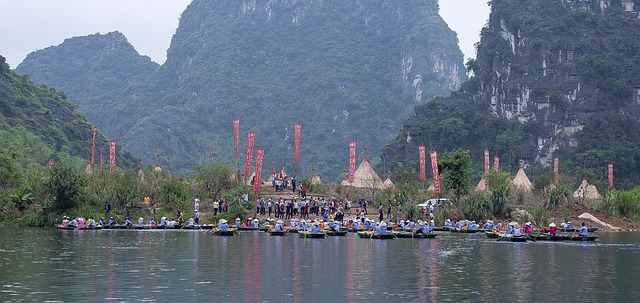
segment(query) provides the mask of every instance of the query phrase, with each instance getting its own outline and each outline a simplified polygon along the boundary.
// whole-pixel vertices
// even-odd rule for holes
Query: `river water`
[[[384,240],[358,239],[356,234],[322,239],[304,239],[292,234],[282,237],[273,237],[261,232],[243,232],[233,237],[217,237],[206,231],[140,230],[69,231],[50,229],[0,229],[0,302],[401,302],[631,302],[640,299],[640,233],[600,233],[598,242],[540,242],[514,243],[491,240],[480,234],[474,235],[441,233],[436,239],[406,239]]]

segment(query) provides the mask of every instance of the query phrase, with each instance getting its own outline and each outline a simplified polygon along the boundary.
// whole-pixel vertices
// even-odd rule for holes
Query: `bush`
[[[541,206],[532,206],[527,209],[527,211],[531,214],[532,218],[534,224],[538,226],[546,226],[549,224],[550,214],[548,210]]]
[[[490,217],[493,213],[492,208],[492,203],[489,198],[482,193],[473,193],[465,199],[460,203],[460,208],[465,218],[469,220],[478,220]]]

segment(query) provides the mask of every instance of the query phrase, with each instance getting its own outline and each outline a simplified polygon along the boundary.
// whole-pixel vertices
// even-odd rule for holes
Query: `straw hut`
[[[527,176],[522,166],[521,166],[512,182],[512,184],[516,189],[521,190],[528,193],[533,191],[533,185]]]
[[[312,173],[310,179],[310,183],[314,185],[318,185],[323,183],[322,182],[319,174],[316,174]]]
[[[484,177],[483,176],[479,182],[476,187],[476,191],[480,191],[483,192],[488,190],[488,186],[486,181]]]
[[[155,172],[161,172],[162,170],[162,169],[159,163],[157,163],[155,168],[154,169]]]
[[[585,179],[584,178],[581,184],[578,188],[573,194],[573,198],[584,200],[584,199],[589,200],[595,200],[602,199],[602,197],[595,186],[591,184]]]
[[[85,167],[85,172],[86,174],[90,174],[92,173],[92,169],[91,164],[87,164],[86,169]]]
[[[342,181],[341,185],[347,186],[351,186],[359,188],[367,188],[384,189],[385,185],[379,176],[374,170],[368,159],[364,157],[364,159],[360,165],[356,170],[354,174],[354,182],[350,184],[348,180]]]
[[[288,176],[288,175],[284,169],[285,168],[282,168],[278,177],[283,178]]]
[[[393,189],[395,186],[393,182],[392,182],[390,178],[388,178],[382,183],[384,184],[386,188]]]

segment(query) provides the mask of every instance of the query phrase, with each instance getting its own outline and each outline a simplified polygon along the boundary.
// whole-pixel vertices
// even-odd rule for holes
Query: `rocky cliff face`
[[[526,153],[529,162],[545,165],[552,164],[554,152],[560,149],[577,148],[577,135],[591,118],[607,113],[627,112],[637,105],[635,85],[640,84],[638,76],[629,74],[638,54],[622,47],[633,39],[637,39],[638,25],[638,7],[634,1],[606,1],[602,0],[580,1],[525,1],[495,0],[491,2],[492,12],[488,25],[482,32],[482,40],[478,46],[478,56],[473,65],[474,81],[477,88],[474,100],[487,106],[494,115],[523,124],[534,120],[541,125],[535,153]]]
[[[152,162],[157,151],[174,169],[187,168],[208,158],[208,148],[213,148],[216,158],[230,161],[232,153],[232,119],[240,119],[243,136],[249,128],[257,131],[256,146],[266,147],[268,163],[286,164],[288,171],[293,147],[293,124],[303,123],[301,170],[308,169],[311,163],[331,181],[346,169],[348,162],[347,141],[354,138],[369,148],[369,155],[375,155],[400,125],[413,106],[456,89],[466,77],[456,36],[439,16],[437,0],[385,1],[250,0],[234,1],[194,0],[182,15],[180,24],[172,40],[166,63],[158,69],[148,66],[132,75],[122,77],[127,82],[144,74],[142,84],[118,83],[96,87],[94,78],[79,85],[63,74],[57,73],[39,58],[56,50],[56,56],[46,56],[50,67],[64,60],[74,61],[82,50],[74,51],[69,41],[51,49],[32,53],[17,69],[52,86],[79,93],[69,93],[72,100],[85,95],[87,101],[76,100],[106,133],[115,135],[127,149],[147,162]],[[93,68],[98,76],[101,72],[114,73],[134,70],[132,66]],[[114,110],[93,116],[89,110],[112,100]],[[82,74],[87,72],[85,65],[69,68]],[[43,69],[54,77],[41,76]],[[136,66],[145,60],[138,58]]]

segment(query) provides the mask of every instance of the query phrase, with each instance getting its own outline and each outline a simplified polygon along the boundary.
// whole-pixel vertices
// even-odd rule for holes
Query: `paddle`
[[[528,234],[524,234],[528,237],[527,238],[534,242],[536,242],[536,240],[529,235]]]

